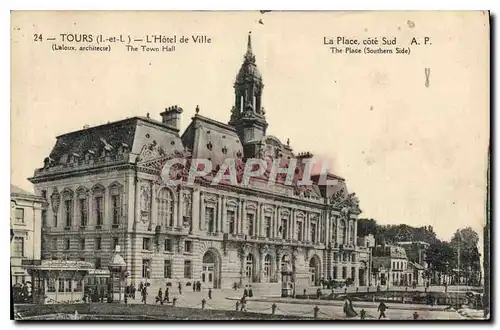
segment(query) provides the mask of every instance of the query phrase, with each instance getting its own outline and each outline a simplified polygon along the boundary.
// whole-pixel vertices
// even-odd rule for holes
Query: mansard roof
[[[135,117],[83,129],[58,136],[56,143],[48,157],[44,161],[44,166],[36,170],[34,177],[30,179],[37,181],[43,177],[106,165],[114,165],[134,163],[145,145],[154,145],[166,151],[177,149],[183,149],[182,142],[179,137],[178,130],[148,117]]]

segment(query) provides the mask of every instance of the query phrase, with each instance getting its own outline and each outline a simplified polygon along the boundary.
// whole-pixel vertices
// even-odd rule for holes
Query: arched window
[[[352,246],[354,243],[354,223],[351,221],[349,225],[349,242]]]
[[[249,282],[252,282],[253,278],[253,256],[252,254],[248,254],[246,258],[245,275]]]
[[[265,257],[264,262],[264,278],[266,282],[270,282],[271,276],[271,257],[268,253]]]
[[[174,223],[174,214],[173,210],[174,206],[174,201],[172,192],[168,188],[164,188],[159,191],[158,197],[158,213],[159,211],[158,217],[160,222],[165,226],[173,227]]]
[[[339,242],[340,245],[342,245],[346,243],[346,231],[345,222],[344,220],[340,220],[338,229],[340,233]]]

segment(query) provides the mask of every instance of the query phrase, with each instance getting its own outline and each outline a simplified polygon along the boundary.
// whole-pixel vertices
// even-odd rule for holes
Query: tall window
[[[70,239],[66,239],[65,242],[65,250],[70,250]]]
[[[228,232],[232,234],[236,233],[235,232],[235,211],[231,210],[229,210],[227,211],[228,227]]]
[[[72,221],[72,200],[66,200],[64,201],[65,219],[65,223],[66,227],[71,227]]]
[[[19,257],[24,257],[24,238],[22,237],[14,237],[14,245],[13,252],[14,256]]]
[[[271,276],[271,258],[269,254],[268,253],[265,257],[264,262],[264,277],[268,282]]]
[[[87,199],[85,198],[80,198],[79,201],[80,222],[81,227],[83,227],[87,226],[88,221],[87,214]]]
[[[150,238],[143,238],[143,250],[146,250],[144,251],[150,250],[151,241]]]
[[[80,241],[80,248],[83,252],[85,249],[85,238],[81,238]]]
[[[280,226],[281,234],[282,238],[284,239],[288,238],[288,223],[287,219],[282,219],[281,222],[281,228]]]
[[[349,224],[349,244],[352,245],[354,244],[354,225],[352,221]]]
[[[297,230],[297,240],[301,241],[303,239],[302,235],[303,235],[302,225],[303,225],[302,221],[298,221],[296,222]]]
[[[58,247],[58,243],[57,238],[53,238],[52,243],[52,250],[55,251],[56,251]]]
[[[205,215],[206,227],[208,232],[213,233],[215,232],[215,211],[213,207],[206,207],[205,211]]]
[[[95,240],[95,250],[101,250],[101,237],[96,237]]]
[[[248,233],[249,236],[254,236],[254,214],[250,213],[247,214]]]
[[[24,219],[24,209],[22,208],[16,208],[15,211],[15,222],[18,224],[24,224],[25,220]]]
[[[174,214],[173,210],[174,206],[174,202],[172,194],[170,190],[166,188],[164,188],[159,191],[158,198],[158,212],[159,212],[158,216],[160,221],[164,226],[168,226],[172,227],[174,224]]]
[[[340,220],[339,224],[339,228],[338,229],[340,233],[340,235],[339,244],[342,245],[347,243],[346,240],[346,229],[344,220]]]
[[[95,258],[95,268],[97,269],[101,269],[101,258]]]
[[[164,260],[164,278],[172,278],[172,260]]]
[[[151,264],[151,260],[149,259],[143,259],[142,266],[142,277],[145,278],[149,279],[150,277],[150,276],[151,268],[150,270]]]
[[[184,278],[186,278],[190,279],[192,276],[192,265],[190,260],[185,260],[184,263]]]
[[[271,236],[271,217],[269,216],[265,216],[265,234],[267,238],[270,238]]]
[[[65,280],[64,278],[59,278],[58,281],[58,292],[64,292]]]
[[[120,222],[121,209],[120,204],[120,195],[113,195],[111,196],[112,208],[112,217],[113,225],[118,225]]]
[[[311,223],[310,227],[311,241],[311,242],[316,243],[316,223]]]
[[[173,248],[172,239],[165,239],[164,244],[164,250],[167,252],[172,252],[173,250]]]
[[[252,282],[253,276],[253,258],[252,254],[248,254],[247,258],[246,256],[246,261],[245,274],[247,279],[251,282]]]
[[[103,201],[103,197],[101,196],[96,196],[94,200],[95,204],[96,221],[96,225],[101,226],[102,226],[103,222],[104,214]]]

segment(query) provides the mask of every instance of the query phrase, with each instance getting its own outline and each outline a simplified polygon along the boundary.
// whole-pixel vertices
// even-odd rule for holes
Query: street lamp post
[[[457,246],[457,309],[460,305],[460,302],[459,298],[460,292],[460,237],[461,239],[460,233],[458,233]]]

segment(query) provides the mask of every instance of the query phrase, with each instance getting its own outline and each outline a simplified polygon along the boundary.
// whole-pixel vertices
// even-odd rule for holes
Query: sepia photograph
[[[17,321],[160,320],[367,321],[490,320],[490,13],[486,11],[259,11],[11,11],[10,16],[11,71],[10,256],[11,318]]]

